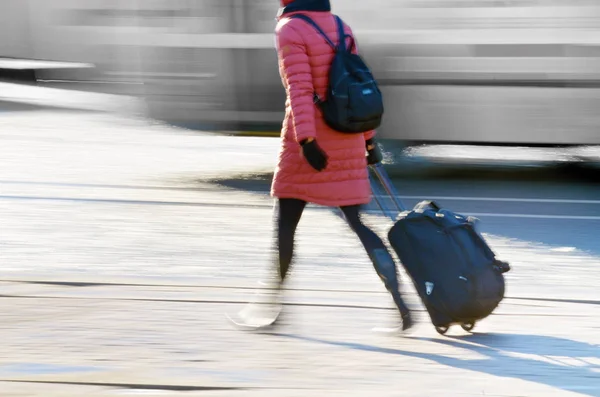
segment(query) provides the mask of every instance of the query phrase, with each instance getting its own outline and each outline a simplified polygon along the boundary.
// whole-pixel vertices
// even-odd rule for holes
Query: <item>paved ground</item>
[[[301,224],[298,239],[298,257],[286,308],[291,313],[288,322],[275,334],[248,334],[232,329],[222,316],[241,307],[268,272],[272,205],[265,192],[266,183],[250,176],[271,170],[278,141],[258,138],[230,138],[182,131],[145,121],[101,113],[29,111],[0,113],[0,352],[0,396],[114,396],[121,395],[182,396],[400,396],[600,396],[600,269],[595,235],[600,228],[600,187],[588,184],[480,181],[395,181],[409,205],[421,198],[437,196],[443,204],[480,217],[494,250],[513,263],[514,271],[508,274],[508,297],[496,313],[478,325],[474,336],[454,328],[447,337],[437,336],[408,285],[409,300],[420,322],[410,337],[385,339],[370,332],[371,327],[393,320],[391,304],[355,238],[332,212],[311,206]],[[387,226],[383,217],[373,213],[367,220],[382,232]],[[238,174],[250,175],[243,182]]]

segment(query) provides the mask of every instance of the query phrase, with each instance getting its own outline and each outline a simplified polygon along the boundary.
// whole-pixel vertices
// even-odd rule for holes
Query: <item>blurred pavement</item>
[[[170,396],[405,396],[600,396],[600,265],[596,234],[600,225],[600,187],[578,181],[410,180],[396,179],[397,186],[409,206],[422,198],[438,197],[443,205],[481,217],[488,239],[501,258],[511,261],[514,270],[507,275],[508,297],[494,315],[477,325],[475,336],[468,336],[459,328],[451,330],[448,337],[437,336],[417,301],[412,286],[405,284],[419,323],[409,338],[382,338],[371,333],[370,328],[394,320],[389,299],[360,246],[341,219],[327,209],[309,206],[298,231],[297,257],[286,307],[292,313],[287,324],[276,334],[246,334],[232,328],[223,317],[246,302],[269,272],[272,204],[266,189],[277,151],[277,139],[222,136],[178,129],[140,118],[104,112],[40,109],[0,113],[0,376],[0,397],[110,396],[127,395]],[[382,233],[390,224],[373,211],[366,220]]]

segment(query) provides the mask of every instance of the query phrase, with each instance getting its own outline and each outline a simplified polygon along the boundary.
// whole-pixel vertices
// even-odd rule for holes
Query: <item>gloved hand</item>
[[[307,161],[313,168],[319,172],[326,168],[328,158],[326,154],[319,146],[315,140],[311,138],[307,138],[301,142],[302,150],[303,155]]]
[[[365,142],[366,144],[366,148],[368,153],[367,157],[367,161],[368,165],[372,165],[380,162],[384,159],[381,151],[374,137]]]

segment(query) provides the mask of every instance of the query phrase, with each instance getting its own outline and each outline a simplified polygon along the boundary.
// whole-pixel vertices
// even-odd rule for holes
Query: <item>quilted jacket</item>
[[[374,136],[375,132],[371,131],[361,134],[348,134],[338,132],[327,126],[319,109],[313,102],[313,91],[317,93],[321,99],[326,99],[329,67],[334,55],[333,49],[313,27],[301,19],[290,19],[291,13],[279,17],[275,33],[280,75],[286,92],[285,115],[281,132],[281,145],[271,188],[271,196],[281,198],[294,198],[326,206],[345,206],[369,203],[371,195],[365,152],[365,140]],[[328,164],[325,170],[319,172],[313,169],[303,157],[299,142],[308,137],[315,138],[328,157]],[[301,11],[315,21],[334,43],[338,42],[337,26],[332,12]],[[352,34],[351,28],[345,25],[346,34]],[[290,0],[282,0],[282,5],[287,5]],[[352,42],[347,38],[347,46]]]

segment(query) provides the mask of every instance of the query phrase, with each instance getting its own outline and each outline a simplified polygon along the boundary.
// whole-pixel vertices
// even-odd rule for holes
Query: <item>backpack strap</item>
[[[340,16],[335,15],[338,31],[339,44],[336,46],[334,43],[316,23],[309,17],[303,14],[296,14],[291,16],[290,15],[290,19],[301,19],[313,26],[325,39],[328,43],[334,50],[338,50],[351,52],[355,45],[354,38],[350,35],[345,34],[343,21],[338,17]],[[352,42],[351,46],[347,49],[345,39],[350,38]]]
[[[344,24],[340,17],[336,15],[335,17],[337,22],[338,29],[339,45],[341,51],[345,51],[350,52],[355,48],[355,40],[353,36],[348,34],[345,34],[344,28]],[[346,48],[346,38],[350,38],[351,39],[351,43],[350,47]]]
[[[336,14],[335,18],[337,23],[338,31],[338,36],[339,40],[338,47],[339,45],[339,50],[344,51],[346,51],[346,45],[345,41],[346,37],[344,30],[344,25],[341,19]]]
[[[334,44],[334,43],[317,24],[309,17],[305,15],[301,14],[295,14],[290,17],[290,19],[298,18],[303,20],[311,25],[325,38],[329,45],[335,49],[338,47]]]

